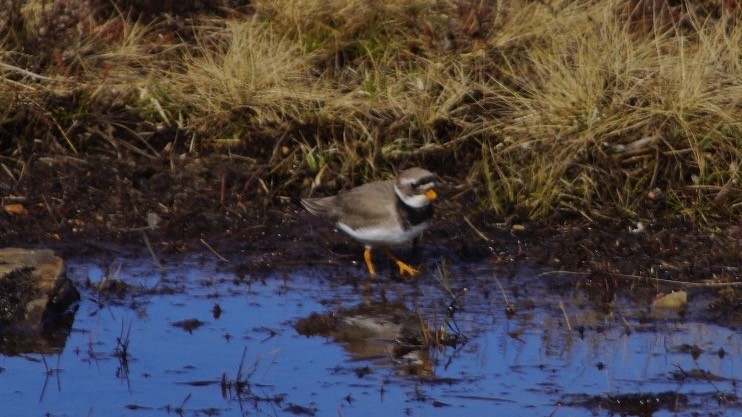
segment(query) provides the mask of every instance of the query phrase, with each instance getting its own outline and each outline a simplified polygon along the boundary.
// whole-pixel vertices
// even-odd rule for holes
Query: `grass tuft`
[[[225,129],[235,131],[250,128],[273,127],[285,122],[297,124],[306,123],[307,119],[317,112],[322,100],[329,92],[319,84],[310,83],[310,68],[299,46],[273,31],[270,25],[251,19],[242,21],[226,22],[225,27],[209,27],[199,30],[196,37],[196,48],[189,50],[183,59],[182,70],[167,74],[169,98],[182,106],[182,110],[191,116],[191,121],[195,126],[212,132]]]
[[[433,170],[469,181],[483,208],[500,216],[519,213],[529,218],[543,218],[564,210],[594,221],[617,215],[640,219],[656,212],[708,223],[737,217],[742,209],[740,174],[742,139],[742,29],[739,6],[724,0],[701,2],[636,1],[627,2],[523,1],[324,0],[315,2],[258,0],[230,11],[181,7],[174,16],[147,9],[77,1],[13,2],[0,16],[0,156],[9,178],[18,178],[28,158],[40,155],[106,153],[121,158],[129,153],[154,160],[181,144],[179,152],[239,153],[247,160],[270,166],[271,187],[317,186],[385,177],[398,166],[428,163]],[[303,175],[313,181],[295,181]]]

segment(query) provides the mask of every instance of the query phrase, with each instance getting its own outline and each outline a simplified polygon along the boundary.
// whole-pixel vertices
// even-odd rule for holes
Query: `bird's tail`
[[[331,213],[335,206],[334,202],[335,196],[330,197],[310,198],[304,198],[300,200],[301,206],[311,213],[318,216],[324,217],[328,217]]]

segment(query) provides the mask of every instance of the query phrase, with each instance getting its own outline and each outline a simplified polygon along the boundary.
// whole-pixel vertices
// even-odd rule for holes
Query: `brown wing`
[[[394,220],[394,216],[390,217],[390,212],[394,213],[394,206],[396,202],[396,195],[393,188],[393,181],[379,181],[362,185],[335,196],[319,198],[309,198],[301,199],[302,206],[310,212],[333,222],[341,221],[353,229],[381,223]]]
[[[342,213],[336,220],[341,221],[353,229],[366,227],[396,220],[394,216],[396,201],[396,195],[393,188],[394,181],[381,181],[365,184],[337,196],[336,202]]]

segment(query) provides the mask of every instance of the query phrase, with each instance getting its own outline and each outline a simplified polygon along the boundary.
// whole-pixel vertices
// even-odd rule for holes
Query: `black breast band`
[[[424,207],[418,208],[407,205],[398,195],[397,198],[397,206],[399,209],[401,220],[405,227],[414,226],[427,221],[433,216],[433,205],[429,204]]]

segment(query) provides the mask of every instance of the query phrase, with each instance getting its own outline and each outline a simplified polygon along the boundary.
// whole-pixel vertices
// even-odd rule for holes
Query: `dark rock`
[[[33,353],[54,353],[63,347],[73,321],[77,302],[81,297],[72,282],[64,275],[64,262],[50,250],[40,249],[2,248],[0,252],[0,353],[6,354]]]

